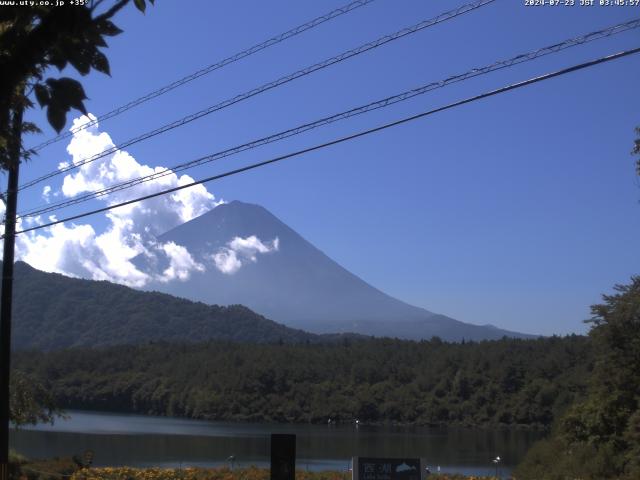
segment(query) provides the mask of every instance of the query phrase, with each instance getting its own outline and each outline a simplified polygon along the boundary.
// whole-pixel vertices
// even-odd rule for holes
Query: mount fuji
[[[195,267],[187,278],[150,282],[145,288],[209,304],[227,305],[242,304],[270,319],[288,326],[316,333],[354,333],[419,340],[436,336],[448,341],[500,339],[504,336],[526,338],[533,336],[500,329],[491,325],[477,325],[466,323],[405,303],[382,292],[338,264],[261,206],[234,201],[216,207],[208,212],[161,235],[157,239],[161,244],[185,247]],[[164,271],[173,268],[168,258],[139,255],[134,262],[142,271]]]

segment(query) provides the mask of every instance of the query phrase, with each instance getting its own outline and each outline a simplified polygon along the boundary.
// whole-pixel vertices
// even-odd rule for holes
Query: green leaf
[[[22,127],[22,132],[25,133],[42,133],[41,129],[35,124],[32,122],[23,122]]]
[[[123,31],[116,26],[109,20],[104,19],[96,23],[96,28],[100,34],[108,36],[115,36],[123,32]]]
[[[22,152],[22,158],[26,161],[30,160],[33,157],[38,155],[37,151],[33,149],[27,149]]]
[[[66,122],[66,110],[63,109],[56,105],[51,105],[47,110],[47,118],[50,124],[56,131],[58,134],[63,129]]]
[[[34,86],[34,90],[36,98],[41,107],[47,106],[50,100],[50,96],[49,89],[44,85],[39,83]]]
[[[96,25],[93,25],[91,29],[89,29],[86,33],[87,38],[89,42],[98,47],[106,47],[108,46],[102,35]]]
[[[55,49],[49,56],[49,62],[61,71],[65,68],[68,62],[64,55],[60,53],[59,49]]]
[[[143,13],[145,12],[146,6],[145,0],[134,0],[135,7]]]
[[[46,83],[50,86],[51,96],[50,106],[58,106],[66,111],[70,108],[75,108],[87,116],[87,112],[82,101],[87,98],[81,84],[77,81],[70,78],[65,77],[58,79],[47,79]]]
[[[76,69],[82,76],[86,75],[90,72],[92,56],[92,52],[85,50],[81,50],[71,49],[68,55],[69,61]]]
[[[93,68],[105,74],[110,75],[110,68],[108,60],[106,56],[101,52],[96,50],[94,53],[91,64]]]

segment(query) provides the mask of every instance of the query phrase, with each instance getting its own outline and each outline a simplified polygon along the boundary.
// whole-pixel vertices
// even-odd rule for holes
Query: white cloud
[[[206,212],[220,203],[202,184],[181,191],[112,210],[105,214],[106,226],[103,232],[97,232],[91,224],[63,224],[19,235],[16,244],[16,256],[38,269],[79,277],[112,281],[132,286],[143,286],[151,280],[169,281],[187,279],[192,271],[202,271],[205,267],[194,260],[185,247],[173,243],[157,244],[156,236]],[[140,163],[125,151],[119,151],[79,167],[66,175],[62,183],[61,194],[67,198],[83,193],[106,188],[114,184],[163,171],[163,167],[152,167]],[[79,165],[83,160],[114,146],[107,132],[99,132],[97,124],[74,134],[67,148],[73,164]],[[192,178],[187,175],[179,176],[172,172],[159,179],[102,197],[100,201],[110,205],[132,198],[192,182]],[[170,266],[160,274],[141,271],[130,261],[139,254],[166,257]],[[90,114],[89,118],[81,117],[73,121],[73,129],[96,117]],[[26,226],[43,223],[41,218],[19,220]],[[47,184],[41,195],[47,200],[53,189]],[[64,168],[70,162],[61,162],[58,168]]]
[[[236,237],[228,244],[230,248],[242,254],[253,261],[255,261],[255,253],[268,253],[272,251],[277,251],[279,248],[279,239],[276,238],[270,243],[265,244],[254,235],[244,238]]]
[[[208,192],[204,185],[198,185],[193,187],[113,210],[112,215],[131,219],[137,224],[143,224],[149,228],[150,233],[157,235],[205,213],[216,205],[214,195]],[[164,167],[152,167],[140,164],[126,151],[119,150],[101,159],[87,163],[65,176],[61,191],[65,197],[70,197],[83,193],[106,188],[112,185],[156,173],[164,172]],[[98,124],[73,134],[66,151],[71,155],[73,164],[77,165],[99,153],[115,146],[107,132],[98,132]],[[149,182],[139,184],[127,189],[101,197],[107,204],[111,205],[125,200],[193,182],[193,178],[187,175],[179,176],[173,172]],[[87,117],[82,117],[73,121],[73,129],[88,121]]]
[[[188,279],[192,271],[205,271],[204,265],[196,262],[186,248],[173,242],[167,242],[160,247],[169,260],[169,267],[163,271],[163,276],[158,279],[163,282],[168,282],[177,279],[184,281]]]
[[[66,273],[78,277],[77,272],[81,270],[96,270],[95,259],[100,252],[96,251],[94,243],[95,231],[91,225],[73,225],[69,227],[61,224],[48,228],[48,235],[24,234],[16,236],[16,250],[19,258],[36,267],[45,271],[58,271],[60,265],[65,265]],[[91,255],[87,255],[90,251]]]
[[[49,203],[50,201],[50,197],[51,191],[52,189],[50,185],[46,185],[43,189],[42,194],[42,198],[46,201],[44,202]]]
[[[248,262],[257,262],[257,253],[264,254],[275,252],[279,250],[279,238],[277,237],[270,242],[263,243],[257,236],[253,235],[245,238],[236,237],[212,255],[212,259],[216,267],[221,272],[227,274],[234,274],[244,265]]]
[[[238,258],[237,253],[233,250],[226,248],[222,248],[216,253],[212,257],[212,258],[217,269],[223,273],[228,274],[232,274],[239,270],[242,266],[242,262]]]

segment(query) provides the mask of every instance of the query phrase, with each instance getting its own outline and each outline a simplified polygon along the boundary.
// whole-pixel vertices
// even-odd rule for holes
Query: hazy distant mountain
[[[275,323],[240,305],[225,307],[205,305],[155,292],[143,292],[104,281],[75,279],[56,274],[39,271],[22,262],[15,264],[12,340],[14,349],[28,349],[49,350],[80,346],[91,347],[124,344],[145,344],[152,341],[197,342],[212,340],[275,343],[281,341],[292,343],[330,341],[336,338],[324,338]]]
[[[242,304],[267,317],[292,327],[318,333],[335,332],[355,332],[370,335],[417,339],[438,336],[446,340],[470,340],[495,339],[503,336],[522,337],[526,335],[499,329],[490,325],[479,326],[461,322],[405,303],[393,298],[368,284],[339,265],[261,206],[234,201],[217,207],[205,214],[175,228],[159,237],[158,241],[164,244],[171,242],[186,248],[202,268],[193,271],[187,281],[156,282],[144,287],[211,304]],[[145,271],[163,271],[169,264],[158,259],[139,256],[135,263]]]

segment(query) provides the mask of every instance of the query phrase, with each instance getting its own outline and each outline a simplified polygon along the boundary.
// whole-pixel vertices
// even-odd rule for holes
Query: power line
[[[208,66],[136,99],[109,112],[98,117],[94,120],[56,136],[34,147],[33,150],[40,150],[47,146],[69,137],[78,132],[105,120],[112,118],[124,112],[194,80],[210,73],[284,41],[331,20],[375,1],[376,0],[357,0],[333,10],[306,23],[300,25],[240,52]]]
[[[93,210],[15,232],[20,234],[45,228],[139,202],[231,176],[261,167],[352,140],[415,120],[486,98],[524,87],[533,84],[607,62],[615,60],[640,52],[640,47],[613,54],[536,77],[490,91],[411,116],[320,144],[290,153],[202,179],[186,184],[143,196],[113,205]]]
[[[122,149],[184,125],[208,115],[287,83],[338,63],[406,36],[480,8],[496,0],[478,0],[441,14],[431,19],[423,21],[350,50],[275,80],[192,114],[114,146],[79,162],[56,170],[35,179],[20,186],[20,190],[33,186],[43,181],[104,157]]]
[[[414,97],[445,86],[526,62],[575,46],[597,40],[640,27],[640,19],[636,19],[624,23],[612,26],[551,45],[482,67],[469,70],[462,74],[456,75],[364,105],[265,137],[167,168],[161,171],[129,180],[66,200],[51,204],[41,205],[19,215],[20,218],[33,217],[55,211],[94,199],[164,177],[171,174],[218,160],[264,145],[297,135],[313,129],[388,106]]]
[[[271,89],[353,57],[360,54],[421,30],[469,12],[488,4],[496,0],[479,0],[443,13],[433,18],[419,23],[342,53],[290,74],[214,105],[189,115],[117,145],[107,149],[80,162],[51,172],[22,185],[19,190],[33,186],[43,181],[104,157],[122,149],[196,120],[214,112],[235,104]]]

